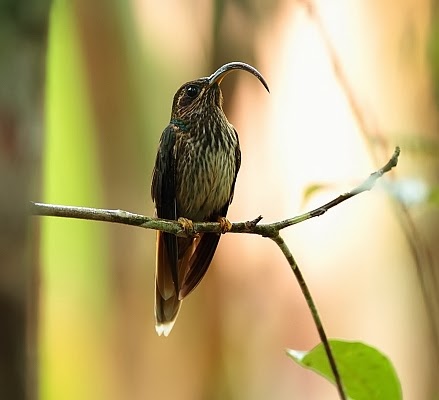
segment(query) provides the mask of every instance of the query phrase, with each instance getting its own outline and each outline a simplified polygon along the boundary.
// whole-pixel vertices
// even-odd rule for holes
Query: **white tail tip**
[[[175,320],[173,321],[172,321],[164,323],[160,323],[156,324],[155,328],[158,335],[158,336],[162,336],[163,334],[166,338],[169,335],[174,325]]]

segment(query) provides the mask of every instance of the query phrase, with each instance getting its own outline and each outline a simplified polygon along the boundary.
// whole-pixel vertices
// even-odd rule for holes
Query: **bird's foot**
[[[232,227],[232,225],[230,221],[226,218],[224,217],[220,217],[219,216],[218,221],[220,224],[221,233],[224,234],[230,231]]]
[[[178,222],[179,222],[183,230],[188,236],[192,236],[194,235],[194,231],[193,222],[187,218],[181,217],[179,218],[178,217]]]

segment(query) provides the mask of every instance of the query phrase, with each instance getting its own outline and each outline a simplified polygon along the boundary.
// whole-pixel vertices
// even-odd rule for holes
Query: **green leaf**
[[[330,340],[329,342],[340,374],[345,392],[351,399],[358,400],[398,400],[402,399],[402,393],[400,383],[393,366],[388,358],[376,349],[361,342],[350,342],[338,340]],[[320,344],[308,352],[287,349],[287,353],[295,362],[304,367],[312,370],[334,383],[334,378],[322,344]]]
[[[324,190],[328,190],[331,186],[329,184],[319,183],[313,183],[315,184],[311,184],[306,187],[305,187],[302,198],[302,205],[305,203],[313,196],[317,193]]]

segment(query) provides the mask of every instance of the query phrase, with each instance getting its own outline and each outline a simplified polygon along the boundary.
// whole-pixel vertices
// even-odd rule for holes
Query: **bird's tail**
[[[177,247],[176,238],[162,232],[158,232],[157,239],[157,253],[155,283],[155,308],[156,330],[158,335],[168,336],[178,315],[181,304],[179,297],[179,289],[177,281]]]
[[[163,334],[164,336],[168,336],[172,329],[179,312],[182,301],[178,299],[178,295],[175,291],[170,297],[166,298],[163,297],[156,283],[155,296],[155,310],[156,326],[155,324],[156,331],[159,336]]]

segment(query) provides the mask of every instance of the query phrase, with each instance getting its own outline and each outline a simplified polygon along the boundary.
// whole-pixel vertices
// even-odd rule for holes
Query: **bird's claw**
[[[232,225],[230,221],[227,218],[223,217],[219,217],[218,220],[220,227],[221,233],[224,234],[231,231]]]
[[[193,223],[192,221],[188,219],[183,217],[179,217],[178,220],[183,230],[187,235],[192,236],[194,235],[194,230]]]

